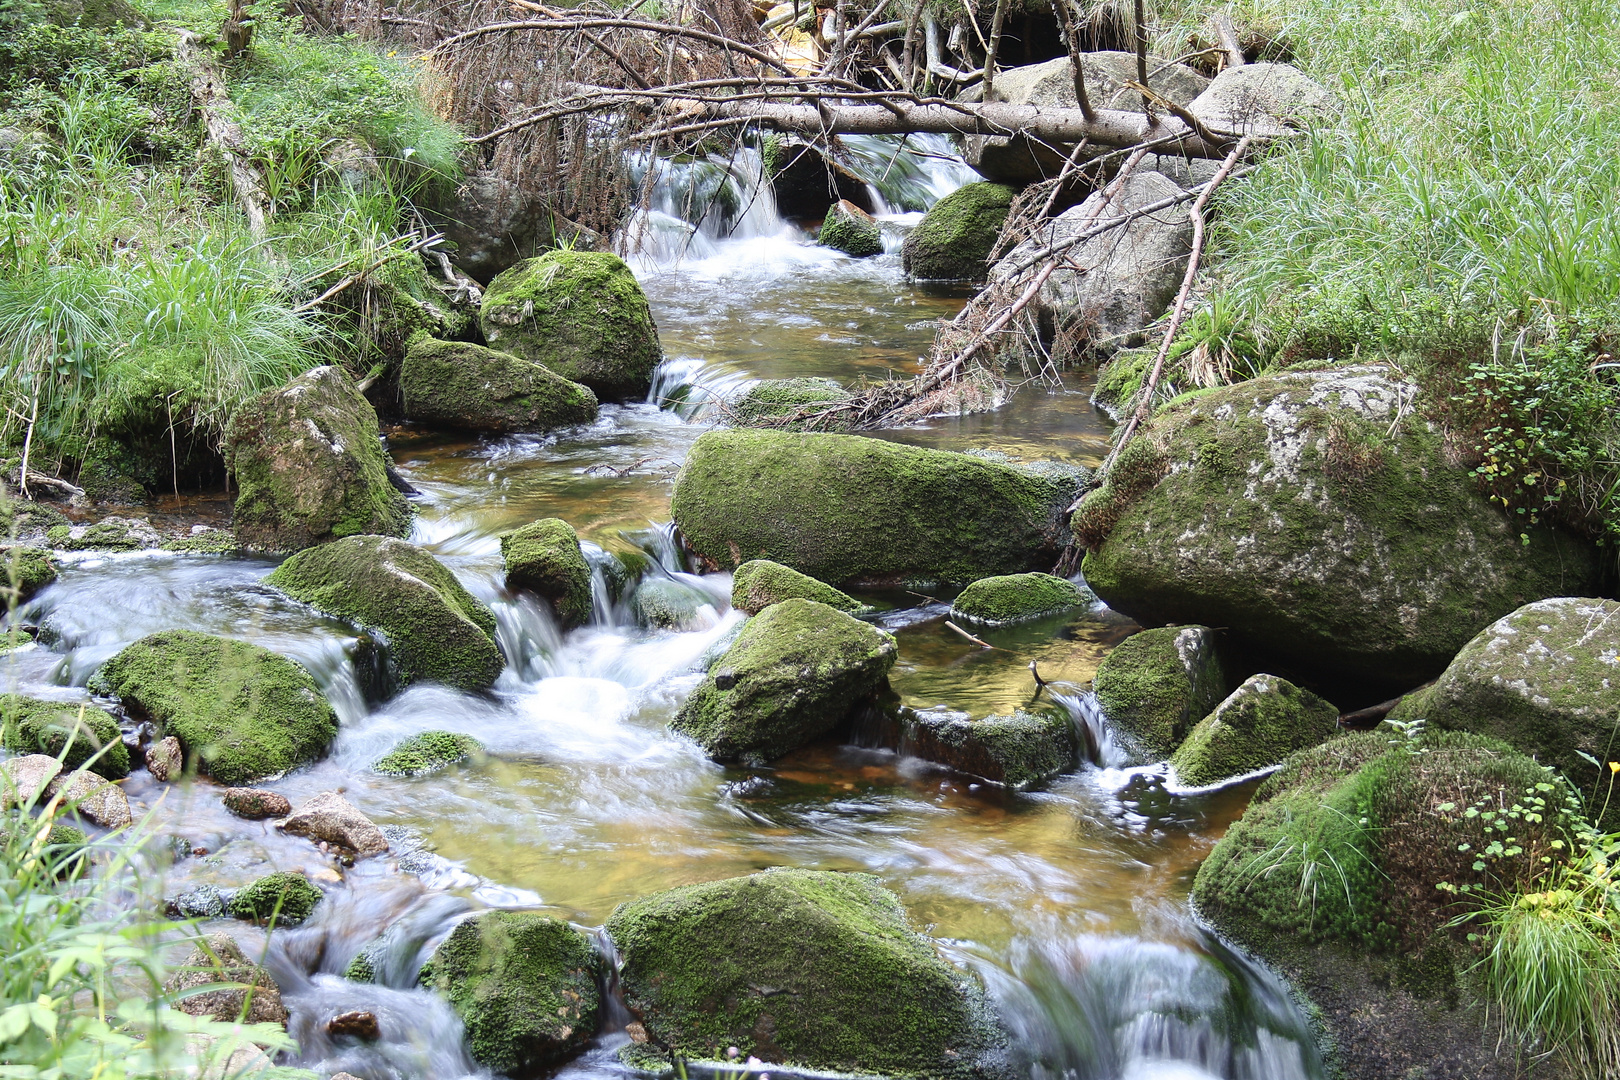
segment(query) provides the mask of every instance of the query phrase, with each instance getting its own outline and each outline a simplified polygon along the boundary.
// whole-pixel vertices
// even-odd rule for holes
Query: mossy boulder
[[[506,664],[495,640],[496,620],[487,606],[467,592],[450,570],[425,550],[404,541],[380,536],[357,536],[300,552],[282,563],[265,581],[288,595],[329,614],[352,621],[386,638],[391,662],[402,685],[428,680],[465,691],[490,687]]]
[[[1073,720],[1060,709],[1043,709],[975,719],[947,712],[907,712],[903,722],[901,751],[1018,790],[1029,790],[1077,768],[1080,746]]]
[[[695,628],[701,623],[705,607],[713,606],[714,598],[700,588],[668,576],[648,575],[638,582],[630,600],[630,607],[639,625],[650,629],[671,630],[687,630]]]
[[[592,573],[583,553],[577,533],[571,525],[557,517],[533,522],[501,537],[500,542],[508,589],[536,593],[549,601],[564,627],[579,626],[589,621],[593,612]]]
[[[89,838],[84,831],[74,826],[57,822],[46,826],[40,819],[27,817],[15,812],[0,817],[0,849],[15,843],[31,846],[38,840],[40,830],[46,831],[39,855],[57,878],[65,878],[83,869],[89,861]]]
[[[53,553],[47,549],[18,546],[0,546],[0,611],[5,611],[26,602],[42,589],[57,580],[58,570]]]
[[[652,1043],[682,1057],[724,1061],[730,1047],[768,1063],[857,1074],[925,1078],[966,1078],[988,1075],[1004,1042],[977,982],[942,959],[931,942],[912,929],[896,897],[868,875],[781,868],[737,878],[681,887],[620,905],[605,925],[621,957],[620,976],[627,1006],[637,1015]]]
[[[1032,572],[983,578],[970,584],[952,601],[952,614],[957,617],[991,626],[1001,626],[1034,619],[1088,603],[1092,598],[1089,593],[1069,580],[1045,573]]]
[[[149,635],[124,648],[102,667],[96,679],[132,711],[154,722],[161,736],[177,736],[187,758],[220,783],[240,784],[275,776],[321,756],[337,733],[337,716],[309,673],[297,664],[257,645],[187,630],[169,630]]]
[[[15,695],[0,696],[0,742],[13,754],[41,754],[62,759],[65,771],[71,772],[91,761],[88,769],[106,779],[117,780],[129,775],[130,758],[117,723],[111,715],[95,705],[33,699]]]
[[[939,200],[907,236],[902,247],[902,256],[905,273],[917,279],[982,281],[988,270],[988,260],[1000,231],[1008,215],[1015,192],[1010,186],[990,182],[969,183]]]
[[[651,387],[652,372],[663,356],[646,296],[627,265],[615,255],[600,252],[552,251],[509,268],[492,279],[483,297],[479,320],[489,346],[545,366],[567,380],[587,386],[602,399],[616,401],[643,397]]]
[[[410,507],[389,478],[390,461],[380,442],[376,412],[341,369],[321,366],[246,402],[233,414],[226,433],[226,460],[239,493],[233,511],[233,529],[242,548],[279,553],[296,551],[339,538],[361,534],[404,535],[408,530]]]
[[[1216,784],[1278,765],[1291,753],[1319,743],[1336,734],[1339,711],[1333,704],[1276,676],[1261,673],[1248,679],[1195,726],[1169,760],[1179,783],[1198,788]]]
[[[1464,643],[1492,621],[1535,599],[1584,593],[1595,582],[1598,565],[1592,545],[1549,527],[1525,527],[1488,502],[1465,468],[1448,455],[1440,429],[1424,419],[1417,388],[1381,364],[1292,372],[1183,396],[1161,408],[1122,455],[1103,487],[1087,495],[1074,517],[1075,534],[1092,548],[1082,564],[1087,581],[1109,606],[1147,625],[1189,622],[1225,627],[1240,643],[1328,678],[1356,678],[1379,687],[1405,689],[1437,674]]]
[[[538,913],[490,911],[461,922],[436,950],[421,975],[422,984],[445,995],[465,1025],[473,1059],[494,1073],[517,1078],[540,1076],[584,1047],[596,1035],[601,1007],[595,976],[601,961],[590,940],[567,923]]]
[[[1202,625],[1147,629],[1125,639],[1104,657],[1093,680],[1093,690],[1113,733],[1135,755],[1143,761],[1165,760],[1181,744],[1196,723],[1214,709],[1231,690],[1218,632]]]
[[[818,234],[817,242],[823,246],[835,249],[857,258],[862,258],[881,254],[884,249],[881,231],[875,219],[869,213],[847,200],[841,199],[829,209]]]
[[[806,378],[758,381],[724,404],[723,415],[725,422],[737,427],[766,426],[766,422],[792,414],[803,408],[825,407],[853,399],[852,395],[832,378]],[[789,425],[783,430],[796,430],[799,425]]]
[[[849,614],[860,611],[864,606],[846,594],[826,584],[781,564],[763,559],[756,559],[743,564],[734,571],[731,604],[748,615],[756,615],[770,606],[784,600],[797,598],[816,602]]]
[[[276,1023],[285,1026],[289,1016],[274,978],[265,968],[250,961],[230,936],[220,931],[201,942],[164,983],[164,990],[175,997],[175,1008],[188,1015],[208,1018],[221,1023]]]
[[[830,584],[926,581],[966,583],[982,577],[1052,567],[1070,536],[1064,519],[1078,482],[970,455],[910,446],[861,436],[757,431],[710,431],[698,439],[676,481],[671,512],[688,545],[710,566],[729,570],[755,558],[775,561]]]
[[[404,413],[409,419],[438,427],[498,433],[537,432],[593,421],[598,413],[596,395],[589,387],[572,382],[542,364],[470,343],[419,339],[405,353],[400,379]]]
[[[695,740],[716,761],[768,762],[831,732],[882,688],[898,654],[893,636],[819,602],[794,598],[771,605],[744,625],[735,641],[678,711],[671,728]]]
[[[419,733],[404,739],[372,766],[375,770],[386,775],[412,777],[427,775],[482,754],[485,747],[472,736],[446,731],[436,730]]]
[[[258,879],[233,894],[226,907],[227,913],[234,918],[286,927],[295,926],[307,920],[324,897],[321,890],[299,872],[277,872]]]
[[[1390,716],[1399,721],[1422,719],[1441,729],[1470,731],[1497,738],[1561,771],[1597,810],[1606,803],[1611,807],[1601,824],[1605,831],[1620,829],[1620,798],[1606,798],[1614,776],[1606,763],[1620,757],[1620,602],[1562,596],[1529,604],[1490,624],[1464,646],[1431,687],[1403,699]]]

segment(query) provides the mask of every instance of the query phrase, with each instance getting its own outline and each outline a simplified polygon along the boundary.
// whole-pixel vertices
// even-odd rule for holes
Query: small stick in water
[[[1038,690],[1045,687],[1047,683],[1040,675],[1038,671],[1037,661],[1031,660],[1028,666],[1036,684]]]
[[[968,640],[986,649],[995,649],[998,648],[972,635],[958,626],[950,620],[946,620],[945,625]]]

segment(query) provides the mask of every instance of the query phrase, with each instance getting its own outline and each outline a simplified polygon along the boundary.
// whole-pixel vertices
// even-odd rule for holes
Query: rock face
[[[1596,791],[1600,807],[1611,775],[1607,765],[1592,765],[1587,756],[1605,763],[1620,757],[1614,733],[1620,712],[1620,605],[1611,600],[1563,597],[1531,603],[1490,624],[1462,648],[1432,687],[1405,698],[1390,717],[1399,720],[1424,719],[1437,728],[1470,731],[1495,737],[1559,769],[1589,800]],[[1620,828],[1620,800],[1609,799],[1610,808],[1601,826],[1605,831]]]
[[[20,754],[42,754],[61,759],[69,771],[80,768],[94,757],[89,769],[109,780],[121,779],[129,773],[130,758],[116,721],[96,705],[40,700],[6,694],[0,697],[0,741],[9,752]]]
[[[756,615],[773,604],[796,598],[817,602],[845,613],[853,613],[862,609],[862,604],[835,588],[783,565],[767,560],[760,559],[748,562],[737,568],[733,575],[732,606],[749,615]]]
[[[778,210],[785,218],[811,220],[823,217],[830,205],[837,201],[848,201],[869,213],[875,209],[867,185],[847,168],[825,155],[820,148],[792,136],[773,135],[766,138],[762,153],[764,169],[771,180]]]
[[[152,743],[145,752],[145,762],[148,769],[157,781],[166,782],[181,778],[184,762],[184,752],[177,737],[167,736]]]
[[[420,339],[407,350],[401,370],[400,385],[406,417],[433,426],[495,433],[538,432],[593,421],[597,415],[597,398],[590,388],[562,377],[541,364],[469,343]]]
[[[56,581],[58,570],[53,554],[48,549],[0,545],[0,611],[25,603],[46,586]]]
[[[63,812],[91,822],[104,828],[117,829],[129,826],[133,820],[128,798],[120,787],[92,772],[77,771],[52,781],[47,790],[53,796],[60,795],[63,802]]]
[[[226,459],[238,491],[232,522],[239,543],[246,549],[280,553],[296,551],[339,538],[359,534],[404,535],[408,528],[409,506],[389,478],[390,459],[379,442],[377,413],[342,371],[322,366],[243,404],[232,417],[226,433]]]
[[[0,762],[0,810],[16,805],[31,805],[42,799],[48,786],[61,771],[61,764],[54,757],[41,754],[29,754]]]
[[[288,816],[292,809],[289,800],[281,794],[261,788],[232,787],[222,793],[222,802],[226,809],[235,816],[250,820],[261,820]]]
[[[592,574],[583,554],[577,533],[567,522],[557,518],[540,519],[502,537],[500,541],[508,588],[517,591],[530,591],[548,599],[565,629],[589,623],[593,610]]]
[[[1170,755],[1202,717],[1206,715],[1229,693],[1228,679],[1220,653],[1218,632],[1199,625],[1148,629],[1125,639],[1101,661],[1092,687],[1113,732],[1143,761],[1163,760]]]
[[[1338,709],[1327,701],[1276,676],[1261,674],[1249,678],[1194,727],[1169,760],[1180,783],[1196,787],[1212,785],[1280,764],[1291,753],[1317,744],[1337,733]]]
[[[336,791],[327,791],[319,794],[294,810],[279,827],[285,832],[350,850],[361,856],[379,855],[389,851],[389,845],[378,827]]]
[[[295,926],[306,920],[323,897],[321,891],[299,872],[277,872],[258,879],[235,893],[227,904],[227,911],[233,918],[260,922],[273,921],[274,925],[285,927]]]
[[[1517,1075],[1514,1062],[1497,1058],[1497,1035],[1466,974],[1479,956],[1454,919],[1467,912],[1473,890],[1489,895],[1504,882],[1522,882],[1531,891],[1555,840],[1568,835],[1563,802],[1569,792],[1550,771],[1496,741],[1452,732],[1432,736],[1415,746],[1392,747],[1385,731],[1339,737],[1290,757],[1280,771],[1260,785],[1242,819],[1233,825],[1198,870],[1191,895],[1201,916],[1290,979],[1319,1009],[1343,1076],[1449,1076],[1504,1080]],[[1482,857],[1499,833],[1492,830],[1505,792],[1541,817],[1536,823],[1520,818],[1511,825],[1519,854]]]
[[[422,973],[422,983],[444,994],[465,1024],[473,1059],[494,1073],[519,1078],[539,1075],[582,1049],[596,1033],[600,1018],[600,1002],[595,976],[601,962],[589,940],[565,922],[535,913],[490,911],[461,922],[437,950]]]
[[[959,714],[909,711],[903,723],[901,751],[1018,790],[1029,790],[1074,769],[1078,764],[1079,741],[1071,718],[1059,710],[1019,711],[1011,715],[992,716],[976,721]]]
[[[711,668],[707,680],[685,701],[670,727],[696,740],[715,761],[769,762],[833,730],[884,686],[898,652],[892,635],[810,599],[789,599],[770,606],[747,623],[725,655]]]
[[[103,666],[97,678],[129,708],[153,721],[164,735],[177,737],[187,758],[198,760],[203,771],[224,784],[240,784],[280,774],[321,756],[337,732],[337,717],[306,669],[257,645],[184,630],[171,630],[149,635],[126,647]]]
[[[930,942],[911,929],[898,900],[868,875],[777,869],[738,878],[681,887],[620,905],[605,927],[619,950],[624,998],[652,1042],[681,1056],[724,1061],[729,1047],[767,1063],[869,1075],[950,1078],[986,1076],[985,1061],[1003,1045],[979,985],[941,959]]]
[[[761,426],[764,421],[790,414],[805,406],[825,406],[852,399],[852,395],[834,380],[823,378],[796,378],[783,380],[762,380],[751,385],[742,393],[725,404],[723,414],[725,422],[736,427]]]
[[[929,209],[920,223],[907,235],[902,248],[903,267],[908,275],[923,280],[983,280],[989,269],[989,256],[1010,209],[1015,190],[1002,184],[982,182],[969,184],[942,198]]]
[[[1103,350],[1138,344],[1143,331],[1168,309],[1181,283],[1191,246],[1192,226],[1184,213],[1149,214],[1067,249],[1071,263],[1051,275],[1033,303],[1045,336],[1068,333]],[[991,283],[1011,277],[1015,268],[1038,250],[1062,242],[1180,192],[1182,188],[1152,170],[1133,172],[1112,198],[1104,202],[1104,191],[1065,211],[997,262],[988,275]]]
[[[1062,611],[1088,602],[1091,598],[1086,592],[1069,580],[1045,573],[1025,573],[984,578],[970,584],[953,601],[951,610],[954,616],[991,626],[1009,625]]]
[[[640,399],[650,390],[653,369],[662,358],[657,333],[646,297],[626,264],[615,255],[597,252],[556,251],[519,263],[492,280],[483,298],[479,322],[490,346],[542,365],[566,379],[588,386],[603,400]]]
[[[471,736],[445,731],[428,731],[411,736],[401,742],[374,764],[375,770],[386,775],[413,777],[434,773],[484,752],[482,744]]]
[[[816,241],[823,246],[838,250],[857,258],[869,257],[883,253],[883,242],[880,228],[870,214],[847,200],[840,200],[828,210]]]
[[[1078,484],[1072,479],[1050,478],[966,454],[913,447],[858,436],[715,430],[699,438],[677,480],[672,503],[673,517],[690,547],[713,567],[732,568],[752,559],[771,559],[827,583],[926,581],[967,582],[983,577],[1052,566],[1068,538],[1062,518]]]
[[[1465,469],[1447,459],[1441,434],[1417,412],[1416,388],[1381,366],[1367,365],[1320,372],[1291,372],[1205,392],[1162,408],[1121,456],[1104,485],[1087,496],[1073,519],[1077,537],[1093,549],[1082,564],[1087,582],[1110,606],[1147,625],[1187,622],[1227,627],[1233,636],[1275,656],[1315,670],[1405,689],[1438,673],[1462,645],[1487,624],[1531,600],[1587,592],[1597,570],[1591,547],[1549,528],[1534,529],[1523,544],[1517,527],[1478,493]]]
[[[164,983],[164,990],[175,997],[175,1007],[188,1015],[207,1018],[223,1023],[274,1023],[285,1026],[289,1017],[276,982],[267,970],[248,960],[234,940],[226,933],[214,933],[182,962],[180,969]],[[205,988],[226,984],[217,990]]]
[[[1217,131],[1240,132],[1255,124],[1302,126],[1337,112],[1339,105],[1334,95],[1290,65],[1260,62],[1224,69],[1189,106],[1189,111]]]
[[[600,245],[601,236],[546,209],[536,196],[519,191],[514,184],[491,173],[479,172],[466,176],[454,194],[429,209],[436,225],[454,246],[456,266],[484,285],[521,260],[537,257],[560,240],[571,242],[579,249],[593,249]]]
[[[467,691],[491,686],[506,663],[495,642],[495,619],[489,608],[465,590],[450,571],[429,553],[405,541],[377,536],[359,536],[301,552],[281,564],[265,581],[293,598],[384,635],[401,684],[430,681]]]

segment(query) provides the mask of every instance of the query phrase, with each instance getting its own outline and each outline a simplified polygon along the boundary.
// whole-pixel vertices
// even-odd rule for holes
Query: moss
[[[466,1026],[468,1043],[475,1061],[493,1072],[518,1078],[537,1076],[582,1048],[595,1034],[600,1020],[600,1003],[595,976],[601,962],[589,940],[565,922],[535,913],[491,911],[461,922],[434,954],[423,974],[423,983],[445,995]]]
[[[789,599],[770,606],[749,621],[706,679],[681,707],[670,727],[696,740],[716,761],[770,761],[834,729],[852,710],[883,687],[898,651],[893,636],[822,604],[802,599]]]
[[[531,591],[549,600],[565,628],[589,623],[593,611],[592,572],[583,554],[577,533],[567,522],[557,518],[548,518],[533,522],[501,537],[500,541],[508,588],[519,591]]]
[[[58,526],[52,528],[46,535],[56,549],[67,551],[128,551],[139,550],[146,546],[147,540],[122,520],[106,520],[88,526],[80,536],[74,537],[70,529]]]
[[[433,773],[483,753],[485,748],[478,740],[470,736],[446,731],[428,731],[410,737],[402,741],[374,764],[375,770],[386,775],[414,777]]]
[[[952,614],[961,618],[993,626],[1005,625],[1029,620],[1087,603],[1091,600],[1088,591],[1063,578],[1043,573],[1025,573],[984,578],[972,583],[955,598],[952,605]]]
[[[572,382],[539,363],[470,343],[423,339],[412,345],[406,353],[399,381],[407,418],[435,426],[493,432],[539,432],[592,421],[597,417],[597,399],[589,387]]]
[[[385,637],[402,684],[430,680],[465,691],[490,687],[505,665],[494,637],[496,626],[492,611],[469,593],[444,565],[427,552],[402,540],[377,536],[356,536],[300,552],[283,562],[266,580],[272,586],[331,615],[350,620]]]
[[[752,559],[769,559],[831,584],[917,580],[958,582],[1052,566],[1069,538],[1062,519],[1071,497],[1072,483],[967,455],[903,445],[860,436],[749,431],[712,431],[697,440],[676,482],[671,511],[688,545],[711,566],[730,569]]]
[[[818,234],[817,241],[820,245],[840,251],[857,258],[861,258],[881,254],[884,248],[881,232],[875,220],[859,208],[845,200],[841,200],[829,210]]]
[[[864,608],[859,602],[833,587],[778,563],[761,559],[745,563],[734,571],[731,604],[748,615],[756,615],[771,605],[792,598],[814,601],[846,613],[856,613]]]
[[[227,906],[228,913],[234,918],[259,922],[268,922],[285,927],[295,926],[307,920],[323,897],[320,890],[301,874],[294,872],[277,872],[258,879],[235,893]]]
[[[645,295],[626,264],[616,256],[600,252],[554,251],[522,262],[496,276],[484,293],[480,322],[489,345],[543,365],[567,379],[588,386],[606,401],[643,397],[651,387],[652,372],[662,357],[657,333]]]
[[[72,825],[56,822],[49,825],[41,850],[41,857],[57,878],[64,879],[82,870],[89,861],[89,838],[82,830]],[[27,817],[18,812],[13,812],[0,819],[0,849],[12,844],[14,831],[21,829],[21,835],[18,839],[31,845],[38,836],[41,825],[40,820]]]
[[[1328,701],[1275,676],[1262,674],[1251,677],[1194,727],[1170,759],[1178,782],[1190,786],[1208,786],[1274,766],[1294,752],[1324,741],[1337,732],[1338,709]]]
[[[1144,630],[1126,639],[1105,656],[1094,679],[1093,690],[1113,731],[1145,760],[1164,760],[1178,747],[1195,724],[1214,709],[1229,692],[1228,677],[1218,644],[1217,632],[1205,627],[1187,626]]]
[[[907,713],[901,751],[1018,790],[1032,789],[1077,767],[1079,748],[1073,720],[1061,710],[1022,711],[975,720],[958,715],[931,712]]]
[[[24,603],[46,586],[54,582],[59,574],[53,553],[45,549],[18,546],[0,547],[0,610],[6,610]]]
[[[65,529],[70,526],[69,520],[58,510],[51,506],[24,500],[12,500],[0,493],[0,533],[9,541],[18,541],[28,544],[36,544],[46,539],[49,530],[60,527]]]
[[[1146,381],[1155,358],[1156,350],[1152,348],[1119,350],[1098,368],[1092,396],[1092,403],[1103,410],[1117,422],[1122,421]]]
[[[1011,187],[989,182],[977,182],[966,185],[936,202],[906,238],[901,253],[906,274],[919,279],[982,281],[988,271],[988,259],[1007,216],[1015,193]]]
[[[373,942],[356,955],[345,969],[343,976],[348,981],[366,984],[376,983],[377,978],[377,968],[381,958],[374,950],[380,942]]]
[[[337,732],[337,717],[311,676],[300,666],[257,645],[184,630],[170,630],[146,636],[122,650],[104,665],[97,679],[129,707],[154,722],[163,735],[176,735],[189,759],[200,762],[202,770],[224,784],[239,784],[277,775],[322,755]]]
[[[118,780],[129,774],[130,758],[116,721],[106,712],[92,704],[83,705],[31,699],[14,695],[0,696],[0,738],[8,751],[19,754],[39,753],[62,760],[64,772],[73,772],[94,757],[90,770],[108,780]]]
[[[834,380],[822,378],[796,378],[781,380],[762,380],[753,384],[725,406],[725,421],[736,427],[763,426],[768,421],[795,413],[808,406],[824,405],[850,400],[853,396]],[[797,429],[791,425],[785,430]]]
[[[222,529],[209,529],[205,531],[167,541],[161,545],[161,550],[180,553],[220,555],[235,554],[239,549],[232,532]]]
[[[680,1056],[723,1060],[729,1046],[766,1062],[871,1075],[948,1078],[978,1076],[981,1056],[1001,1043],[979,985],[941,959],[929,941],[912,930],[897,899],[868,875],[779,868],[743,877],[682,887],[620,905],[606,925],[621,958],[621,980],[627,1004],[638,1014],[652,1041]]]

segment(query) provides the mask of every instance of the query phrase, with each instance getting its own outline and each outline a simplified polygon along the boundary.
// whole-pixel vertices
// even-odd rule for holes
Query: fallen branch
[[[261,241],[267,234],[267,199],[259,173],[248,161],[245,142],[241,129],[227,114],[230,103],[222,74],[200,39],[190,31],[179,30],[175,56],[177,63],[190,70],[192,98],[203,118],[208,143],[223,154],[228,164],[233,193],[247,218],[251,235]]]
[[[962,636],[971,642],[985,649],[996,650],[996,647],[969,633],[950,620],[946,620],[944,625]]]
[[[1221,50],[1224,55],[1227,67],[1242,67],[1246,62],[1235,28],[1229,15],[1223,12],[1212,16],[1212,25]]]
[[[354,285],[371,272],[392,260],[412,254],[437,243],[443,239],[442,234],[435,233],[414,243],[408,248],[389,251],[354,273],[348,276],[315,298],[293,308],[293,314],[302,314],[320,306]]]

